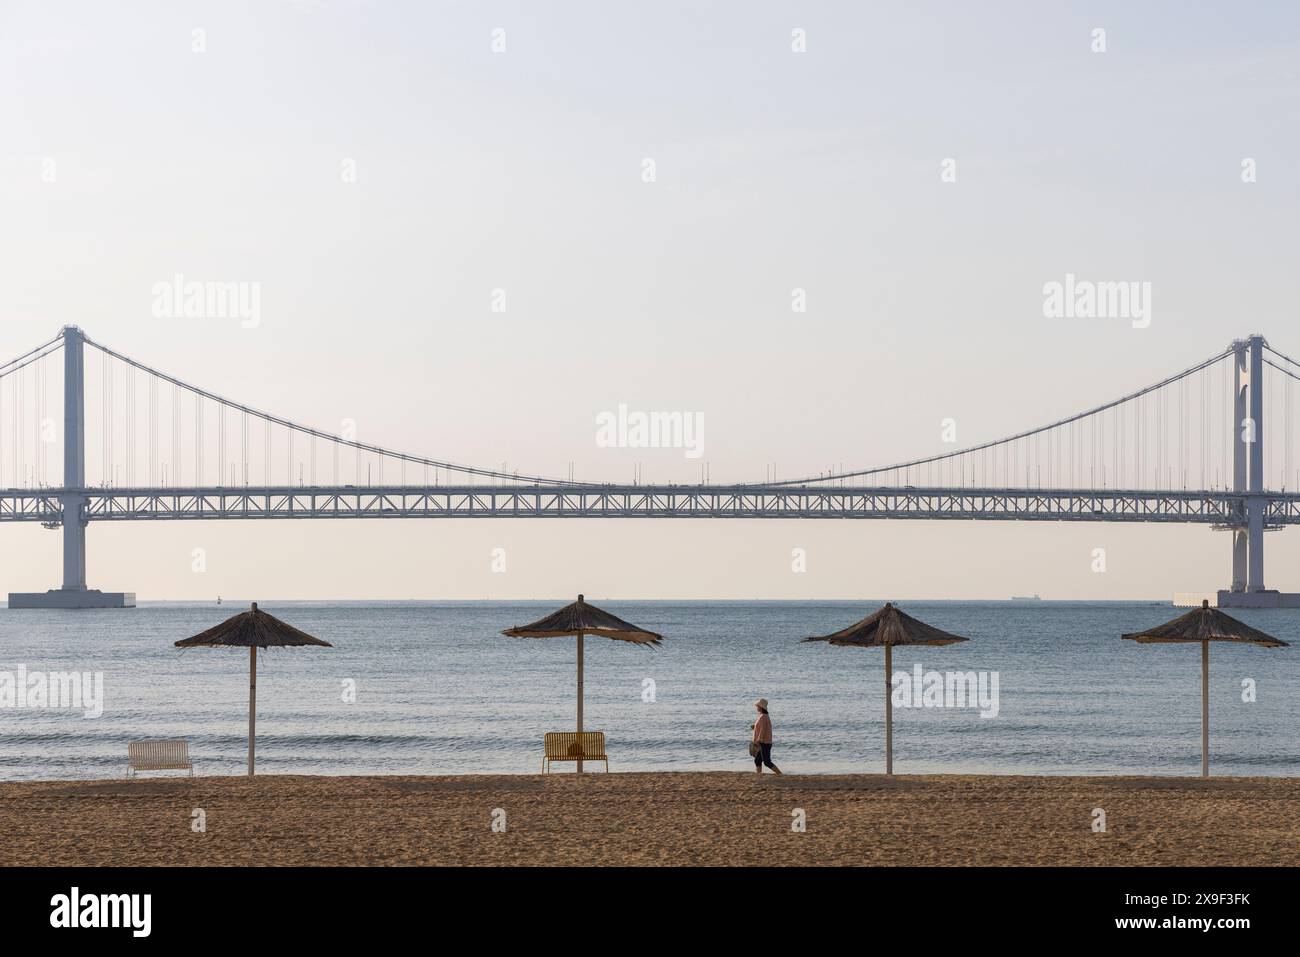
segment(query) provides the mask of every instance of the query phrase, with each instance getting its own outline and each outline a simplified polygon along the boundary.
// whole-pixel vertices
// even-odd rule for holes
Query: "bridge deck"
[[[885,488],[840,486],[576,485],[464,485],[444,486],[89,489],[78,492],[86,521],[374,518],[658,518],[823,519],[933,519],[1182,523],[1241,526],[1246,496],[1226,490],[1120,490]],[[0,490],[0,521],[61,523],[64,489]],[[1300,493],[1263,492],[1268,525],[1300,524]]]

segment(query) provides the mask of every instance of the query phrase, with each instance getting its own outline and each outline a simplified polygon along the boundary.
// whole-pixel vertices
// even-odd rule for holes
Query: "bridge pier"
[[[1230,589],[1232,593],[1238,594],[1246,592],[1249,534],[1245,528],[1234,528],[1232,532],[1232,576]]]
[[[79,494],[65,494],[60,497],[63,518],[62,527],[63,551],[63,591],[86,590],[86,522],[81,518],[83,499]],[[69,520],[69,516],[75,516],[74,520]]]
[[[70,325],[64,327],[64,490],[59,497],[62,515],[63,561],[63,583],[61,588],[41,593],[9,593],[8,603],[9,609],[74,609],[135,607],[134,593],[108,593],[86,588],[86,520],[84,516],[85,458],[84,343],[80,327]]]

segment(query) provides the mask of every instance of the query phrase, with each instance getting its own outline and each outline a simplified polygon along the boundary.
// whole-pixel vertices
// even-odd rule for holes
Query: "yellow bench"
[[[605,763],[605,771],[608,772],[608,761],[605,751],[605,743],[603,731],[592,732],[549,732],[544,734],[544,747],[543,772],[549,773],[551,761],[601,761]]]

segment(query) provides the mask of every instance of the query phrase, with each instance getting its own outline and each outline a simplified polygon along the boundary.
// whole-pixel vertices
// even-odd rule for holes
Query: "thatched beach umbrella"
[[[239,614],[216,626],[193,637],[175,642],[175,647],[247,647],[249,651],[249,719],[248,742],[248,776],[254,775],[254,752],[256,689],[256,648],[279,647],[315,646],[333,647],[327,642],[316,638],[259,609],[255,601],[249,611]]]
[[[640,628],[586,602],[583,595],[579,595],[576,601],[533,623],[504,630],[502,635],[525,638],[576,637],[577,691],[576,731],[583,732],[584,636],[593,635],[654,647],[661,645],[663,636]],[[577,772],[583,772],[583,763],[580,759],[577,763]]]
[[[1186,643],[1199,642],[1201,646],[1202,688],[1202,777],[1208,777],[1208,733],[1209,711],[1208,696],[1209,642],[1222,641],[1240,644],[1253,644],[1269,648],[1289,646],[1287,642],[1281,641],[1238,620],[1215,608],[1209,607],[1208,600],[1203,600],[1201,607],[1159,626],[1143,632],[1124,634],[1122,638],[1142,643]]]
[[[886,773],[892,776],[892,647],[903,645],[946,645],[969,640],[940,630],[904,613],[891,603],[887,603],[880,610],[848,627],[832,634],[805,638],[804,642],[827,642],[833,645],[857,647],[885,647]]]

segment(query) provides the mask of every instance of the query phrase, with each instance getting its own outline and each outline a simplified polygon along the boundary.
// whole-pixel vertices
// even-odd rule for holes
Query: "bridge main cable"
[[[62,347],[63,334],[61,332],[51,340],[10,361],[0,364],[0,378],[10,375],[56,351]]]
[[[571,487],[585,486],[596,487],[597,483],[582,482],[541,476],[515,474],[420,457],[352,440],[291,421],[223,397],[146,365],[83,335],[84,342],[103,353],[147,374],[228,408],[247,414],[276,425],[329,442],[399,461],[515,483]]]
[[[1235,344],[1210,358],[1149,386],[1117,399],[1045,425],[971,447],[890,465],[765,483],[760,486],[774,488],[821,483],[899,471],[975,453],[1038,435],[1106,411],[1175,383],[1221,361],[1236,351]]]

